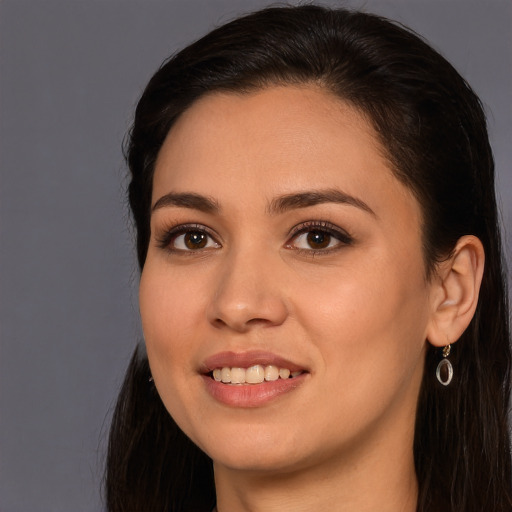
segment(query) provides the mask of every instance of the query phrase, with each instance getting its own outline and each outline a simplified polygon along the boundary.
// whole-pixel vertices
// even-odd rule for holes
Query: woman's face
[[[165,406],[186,434],[222,467],[258,470],[292,470],[357,453],[378,446],[412,446],[415,411],[422,374],[426,334],[430,318],[430,283],[426,280],[421,247],[421,208],[409,190],[395,178],[370,125],[356,109],[318,88],[273,87],[249,94],[216,93],[198,100],[174,125],[161,150],[155,167],[151,221],[151,239],[140,285],[140,309],[152,375]]]

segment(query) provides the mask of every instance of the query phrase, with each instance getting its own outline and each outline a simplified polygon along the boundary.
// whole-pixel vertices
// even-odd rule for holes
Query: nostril
[[[217,318],[212,322],[215,327],[221,328],[227,326],[226,322],[224,321],[220,318]]]
[[[211,323],[217,328],[223,328],[230,327],[230,328],[240,332],[244,332],[251,328],[258,327],[262,327],[271,326],[275,324],[271,320],[263,318],[254,318],[247,320],[243,320],[237,321],[232,319],[229,323],[221,318],[217,318]]]
[[[270,290],[266,286],[264,291],[255,289],[253,291],[245,289],[241,291],[232,286],[228,288],[228,284],[224,283],[223,288],[213,297],[206,311],[208,319],[216,328],[229,328],[241,332],[255,327],[276,326],[284,322],[288,314],[288,310],[279,292]]]
[[[270,320],[262,318],[253,318],[255,319],[250,319],[247,323],[247,324],[254,325],[260,325],[258,324],[264,325],[273,323]]]

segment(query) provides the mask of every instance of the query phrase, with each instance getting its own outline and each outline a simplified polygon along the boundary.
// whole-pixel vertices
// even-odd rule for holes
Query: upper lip
[[[273,353],[262,351],[254,351],[238,352],[227,351],[215,354],[205,359],[202,366],[202,373],[208,373],[216,368],[229,367],[234,367],[247,368],[251,366],[258,365],[266,366],[271,365],[281,368],[289,369],[291,372],[298,371],[304,371],[306,368]]]

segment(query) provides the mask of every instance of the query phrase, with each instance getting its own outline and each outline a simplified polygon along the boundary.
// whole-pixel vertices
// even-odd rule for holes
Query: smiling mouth
[[[293,372],[286,368],[282,368],[272,365],[254,365],[247,368],[237,367],[228,367],[216,368],[209,373],[212,379],[219,383],[235,385],[251,385],[260,384],[264,382],[271,382],[279,380],[293,379],[306,372],[304,370],[294,371]]]

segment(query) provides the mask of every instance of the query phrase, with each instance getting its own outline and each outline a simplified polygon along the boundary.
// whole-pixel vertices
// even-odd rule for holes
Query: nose
[[[226,328],[242,333],[257,327],[269,327],[282,325],[288,316],[288,309],[279,275],[279,270],[276,265],[277,261],[271,261],[260,254],[248,254],[239,252],[226,259],[223,263],[222,271],[219,273],[215,289],[207,311],[208,320],[215,328]]]

